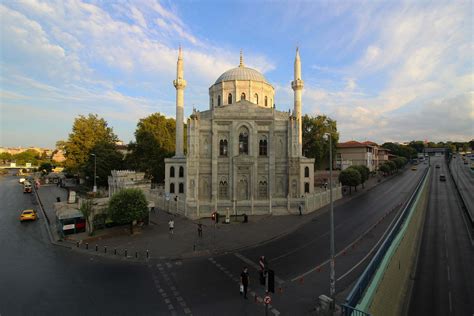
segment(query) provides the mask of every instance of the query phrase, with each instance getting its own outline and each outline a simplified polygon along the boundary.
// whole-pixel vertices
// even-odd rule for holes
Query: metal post
[[[332,172],[333,167],[332,164],[332,138],[330,133],[326,133],[329,139],[329,164],[330,164],[329,168],[330,174],[329,173],[330,180],[329,178],[330,194],[330,296],[332,300],[331,311],[335,311],[335,256],[334,233],[334,221],[333,198],[333,186],[332,181],[333,183]]]
[[[97,192],[96,178],[97,178],[96,175],[96,154],[91,154],[91,156],[94,156],[94,180],[93,191],[94,193]]]

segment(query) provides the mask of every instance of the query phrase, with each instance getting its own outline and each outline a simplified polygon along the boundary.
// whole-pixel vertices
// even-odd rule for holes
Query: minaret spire
[[[240,60],[239,67],[244,67],[243,58],[243,52],[241,48],[240,53]]]
[[[172,81],[176,89],[176,130],[175,153],[175,157],[184,157],[184,90],[186,86],[186,80],[184,80],[184,71],[182,51],[181,46],[179,46],[177,66],[176,80]]]
[[[304,86],[304,82],[301,78],[301,63],[298,46],[296,49],[296,53],[294,65],[294,81],[292,81],[292,88],[294,91],[294,115],[297,121],[298,127],[298,156],[302,156],[302,91]]]

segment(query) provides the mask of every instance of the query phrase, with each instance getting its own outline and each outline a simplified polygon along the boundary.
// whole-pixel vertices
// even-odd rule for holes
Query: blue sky
[[[305,88],[303,95],[303,112],[311,115],[324,114],[336,119],[342,140],[409,141],[414,139],[443,140],[469,140],[474,136],[473,67],[473,7],[470,1],[214,1],[50,1],[27,0],[23,1],[3,1],[0,5],[1,45],[0,78],[0,146],[54,146],[57,140],[67,140],[74,118],[81,114],[96,113],[105,118],[122,141],[128,142],[134,139],[134,132],[139,119],[157,111],[174,118],[175,100],[174,80],[178,45],[183,46],[185,74],[188,83],[185,93],[185,114],[189,115],[193,107],[202,110],[208,109],[208,89],[222,72],[239,65],[239,51],[243,49],[245,64],[262,72],[275,88],[277,109],[288,111],[293,105],[293,93],[290,86],[296,45],[300,47]]]

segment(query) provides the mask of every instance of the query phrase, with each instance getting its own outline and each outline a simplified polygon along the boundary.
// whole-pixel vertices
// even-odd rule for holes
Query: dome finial
[[[243,52],[241,48],[240,53],[240,62],[239,67],[244,67],[243,58]]]

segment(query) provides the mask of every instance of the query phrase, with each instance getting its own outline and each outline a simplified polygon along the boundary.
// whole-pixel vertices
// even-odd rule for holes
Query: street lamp
[[[96,178],[97,178],[96,175],[96,156],[97,158],[96,154],[92,154],[90,155],[94,157],[94,180],[93,191],[94,193],[97,192]]]
[[[331,309],[334,312],[335,304],[335,253],[334,232],[334,222],[333,199],[333,189],[332,180],[333,182],[332,173],[333,165],[332,156],[332,140],[331,133],[325,133],[323,137],[325,140],[329,140],[329,175],[330,197],[330,296],[332,300]]]

